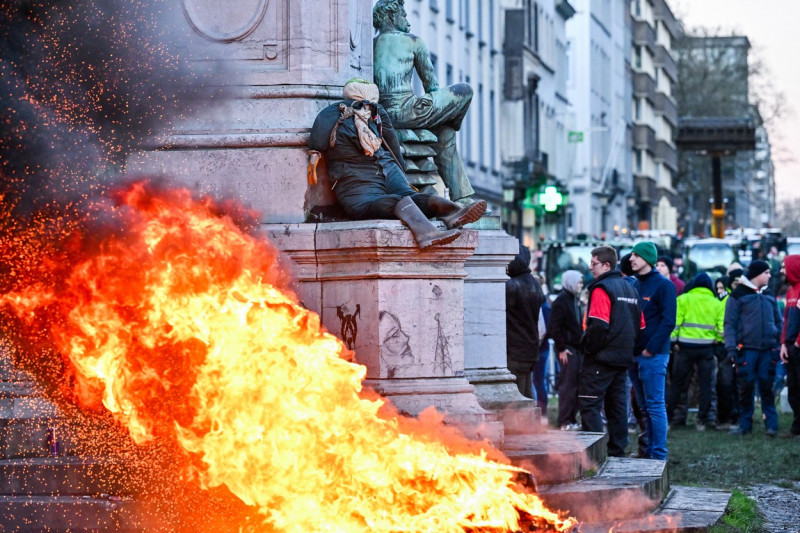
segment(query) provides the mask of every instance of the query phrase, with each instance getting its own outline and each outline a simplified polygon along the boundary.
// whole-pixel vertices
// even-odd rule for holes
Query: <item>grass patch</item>
[[[763,516],[759,513],[756,503],[740,491],[734,490],[725,513],[719,522],[711,528],[711,533],[761,533],[766,531],[763,526],[765,521]]]
[[[765,437],[763,424],[756,421],[752,435],[735,436],[723,431],[709,429],[703,432],[696,431],[693,425],[669,431],[668,439],[670,482],[677,485],[694,485],[732,490],[760,484],[781,484],[791,486],[792,481],[800,481],[800,445],[791,439]],[[789,429],[792,416],[779,414],[779,435]],[[757,409],[753,420],[761,421],[761,413]]]
[[[668,433],[669,467],[670,484],[716,488],[731,491],[761,484],[771,484],[789,488],[794,486],[792,482],[800,482],[800,446],[796,439],[782,439],[780,435],[787,432],[792,422],[791,414],[779,414],[779,437],[774,438],[765,437],[760,408],[756,404],[753,433],[744,437],[730,435],[725,431],[710,429],[699,433],[694,426],[694,414],[690,415],[687,426],[683,428],[674,428]],[[547,413],[551,427],[556,427],[558,398],[550,398]],[[636,451],[636,433],[630,432],[629,437],[628,454]]]

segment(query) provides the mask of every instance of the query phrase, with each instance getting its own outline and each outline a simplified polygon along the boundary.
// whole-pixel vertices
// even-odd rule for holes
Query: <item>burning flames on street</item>
[[[366,368],[354,363],[345,344],[322,328],[318,316],[300,305],[271,245],[242,229],[242,219],[210,199],[194,200],[187,190],[160,189],[141,181],[113,194],[114,203],[94,213],[94,225],[103,218],[105,230],[74,227],[60,242],[62,254],[49,256],[45,248],[27,254],[35,264],[0,299],[0,303],[31,330],[44,331],[63,357],[74,401],[86,409],[107,409],[142,447],[158,441],[177,443],[187,459],[184,475],[210,491],[227,490],[252,509],[254,518],[240,528],[255,531],[518,531],[525,527],[561,531],[574,529],[575,521],[544,508],[539,498],[514,481],[520,470],[495,458],[500,454],[462,439],[448,444],[422,428],[423,423],[391,414],[386,402],[360,390]]]

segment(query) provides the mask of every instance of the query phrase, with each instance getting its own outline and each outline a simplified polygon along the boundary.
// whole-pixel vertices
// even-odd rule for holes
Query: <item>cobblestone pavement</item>
[[[800,482],[794,482],[794,488],[786,488],[773,485],[756,485],[743,491],[757,502],[759,509],[764,515],[766,520],[764,528],[771,533],[800,533]]]

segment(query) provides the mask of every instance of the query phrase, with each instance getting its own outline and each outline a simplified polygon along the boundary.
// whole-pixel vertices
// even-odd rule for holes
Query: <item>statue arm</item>
[[[391,119],[385,109],[378,103],[378,112],[380,117],[382,129],[382,136],[386,143],[394,154],[401,166],[401,170],[405,170],[405,163],[401,153],[401,149],[398,137],[392,123]]]
[[[435,74],[435,70],[430,58],[430,54],[425,44],[421,39],[417,38],[417,45],[415,55],[415,68],[426,92],[433,92],[438,90],[439,86],[438,80]]]

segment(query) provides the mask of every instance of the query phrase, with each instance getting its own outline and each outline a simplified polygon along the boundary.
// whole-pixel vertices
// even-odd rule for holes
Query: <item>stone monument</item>
[[[397,220],[312,223],[314,209],[334,202],[323,161],[318,168],[316,186],[308,183],[308,132],[321,108],[341,99],[344,82],[354,77],[372,78],[371,7],[369,0],[245,0],[233,4],[219,0],[182,0],[173,13],[190,58],[220,75],[225,90],[217,102],[202,102],[187,118],[177,121],[150,149],[129,157],[128,172],[163,174],[197,192],[236,198],[261,214],[265,234],[277,245],[296,281],[296,291],[306,307],[318,313],[325,327],[355,350],[357,361],[367,366],[367,385],[389,398],[403,411],[413,415],[432,405],[446,414],[446,420],[465,429],[468,434],[500,442],[511,418],[496,413],[525,399],[515,391],[513,376],[505,370],[504,309],[500,303],[483,313],[487,290],[497,299],[496,288],[503,287],[505,266],[517,251],[517,241],[499,230],[487,233],[465,228],[460,238],[445,246],[420,253],[410,232]],[[477,373],[478,390],[467,378]],[[486,346],[488,339],[503,341],[499,346]],[[523,402],[528,413],[534,408]]]

